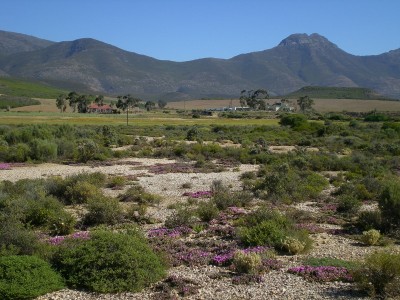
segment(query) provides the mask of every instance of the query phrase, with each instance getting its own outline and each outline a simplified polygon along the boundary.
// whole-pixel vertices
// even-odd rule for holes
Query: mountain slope
[[[91,39],[81,39],[69,42],[54,43],[46,47],[27,52],[10,54],[0,59],[0,70],[12,76],[38,80],[69,89],[77,89],[103,93],[116,94],[130,93],[147,97],[159,97],[163,95],[174,97],[237,97],[242,89],[265,88],[275,95],[287,94],[304,86],[324,86],[367,87],[385,95],[400,97],[400,49],[374,56],[355,56],[345,52],[325,38],[317,34],[294,34],[285,39],[277,46],[268,50],[239,55],[230,59],[217,59],[211,58],[182,62],[164,61],[126,51],[105,43]]]
[[[47,40],[41,39],[31,36],[22,34],[9,32],[0,30],[0,56],[4,56],[16,53],[31,51],[41,49],[49,46],[54,43]]]

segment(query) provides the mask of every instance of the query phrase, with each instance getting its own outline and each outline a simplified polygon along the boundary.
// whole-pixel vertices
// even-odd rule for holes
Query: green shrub
[[[260,255],[256,253],[252,252],[246,253],[244,252],[239,250],[234,253],[233,262],[234,267],[235,265],[235,271],[239,273],[255,274],[258,273],[260,267],[262,263],[262,261]]]
[[[376,245],[379,240],[381,236],[379,231],[374,229],[369,229],[371,230],[365,231],[362,234],[361,240],[367,245]]]
[[[362,211],[359,215],[355,225],[356,225],[356,227],[363,231],[366,231],[372,229],[378,229],[382,227],[382,215],[380,211],[381,210],[375,210],[371,211],[367,210],[368,211]]]
[[[30,148],[27,144],[23,143],[19,143],[10,147],[9,148],[9,155],[7,159],[8,161],[17,162],[24,162],[28,160],[29,157],[30,159]]]
[[[116,224],[122,221],[123,217],[123,211],[121,206],[117,199],[112,198],[108,198],[101,196],[96,198],[90,199],[87,206],[88,212],[85,216],[84,221],[85,224],[90,225],[106,224],[111,225]]]
[[[386,226],[388,229],[392,229],[400,227],[400,181],[396,179],[391,180],[387,181],[379,199],[379,208],[381,209],[382,217],[385,221],[387,223]]]
[[[208,222],[215,218],[218,215],[219,211],[215,204],[210,201],[208,202],[200,202],[196,210],[196,213],[202,222]]]
[[[144,188],[142,186],[138,185],[133,185],[135,186],[130,187],[126,192],[118,196],[119,200],[125,202],[135,202],[139,204],[150,205],[155,205],[160,203],[161,199],[158,195],[156,195],[149,193],[145,192]]]
[[[121,189],[126,183],[126,178],[122,176],[114,176],[109,179],[108,186],[110,188],[117,189]]]
[[[282,249],[289,253],[293,255],[300,253],[304,250],[306,245],[305,244],[299,240],[293,237],[285,237],[283,241],[282,242]]]
[[[37,139],[36,139],[31,142],[31,154],[30,154],[32,158],[41,161],[49,161],[53,160],[57,158],[57,144],[53,142],[45,140]]]
[[[78,156],[78,160],[82,162],[86,162],[92,159],[97,155],[98,155],[100,151],[99,147],[97,143],[91,139],[82,139],[77,142]]]
[[[16,220],[12,216],[4,217],[0,216],[0,247],[6,252],[13,254],[18,254],[31,255],[35,253],[40,249],[40,245],[34,232],[28,229],[20,222]]]
[[[188,207],[184,206],[185,207],[179,207],[169,216],[167,218],[165,222],[165,226],[168,228],[173,228],[181,226],[187,226],[193,223],[193,220],[195,213],[193,210]]]
[[[86,203],[92,199],[100,198],[102,194],[99,188],[90,183],[85,181],[81,181],[76,183],[73,185],[68,185],[65,192],[65,196],[67,200],[67,204],[81,204]]]
[[[56,268],[65,278],[68,286],[74,288],[81,288],[102,293],[112,293],[129,291],[136,292],[151,284],[163,278],[166,274],[165,267],[158,256],[153,252],[147,244],[144,237],[136,232],[118,233],[103,231],[92,232],[90,240],[78,241],[68,241],[62,245],[54,256],[53,263]]]
[[[48,263],[41,259],[34,256],[5,256],[0,258],[0,298],[6,300],[14,300],[31,299],[63,288],[64,284],[61,276],[54,271]]]
[[[366,257],[365,261],[359,269],[355,271],[354,277],[360,288],[364,290],[374,297],[396,297],[400,296],[400,292],[397,285],[400,281],[400,254],[393,254],[386,252],[375,252]]]
[[[307,252],[311,247],[312,241],[306,231],[296,229],[292,221],[287,217],[275,211],[269,211],[264,208],[262,208],[236,221],[238,226],[239,226],[238,233],[239,238],[242,243],[249,246],[270,246],[274,247],[278,250],[290,251],[294,251],[295,245],[289,241],[297,240],[303,246],[300,252]],[[288,245],[284,245],[286,240]],[[294,247],[289,248],[290,244]]]
[[[337,209],[337,211],[341,213],[348,214],[356,213],[362,205],[361,201],[354,196],[346,194],[339,197],[339,201]]]

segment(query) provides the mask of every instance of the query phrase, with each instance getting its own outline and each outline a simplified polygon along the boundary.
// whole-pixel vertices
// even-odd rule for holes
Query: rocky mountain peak
[[[336,48],[337,48],[337,46],[324,37],[316,33],[311,34],[309,35],[304,33],[302,34],[293,34],[283,40],[279,43],[278,47],[296,47],[301,46],[322,47],[332,46]]]

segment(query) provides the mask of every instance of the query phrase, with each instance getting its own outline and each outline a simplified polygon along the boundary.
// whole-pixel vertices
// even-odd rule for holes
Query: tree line
[[[69,105],[73,112],[84,113],[88,113],[88,107],[93,103],[103,107],[105,99],[103,95],[93,95],[79,94],[74,91],[67,94],[60,94],[56,99],[56,105],[60,112],[64,113]],[[123,111],[127,111],[134,107],[138,107],[142,104],[147,111],[152,110],[156,108],[156,103],[152,101],[145,101],[137,97],[127,94],[128,95],[118,96],[116,102],[111,100],[110,106],[113,108],[119,109]],[[158,107],[162,109],[167,105],[167,102],[160,100],[157,103]]]

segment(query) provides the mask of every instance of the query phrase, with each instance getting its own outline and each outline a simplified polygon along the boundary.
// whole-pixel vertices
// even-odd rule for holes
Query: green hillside
[[[62,93],[66,93],[66,91],[60,89],[54,88],[44,84],[33,82],[25,81],[17,79],[7,77],[1,78],[0,76],[0,94],[12,96],[24,97],[37,98],[42,98],[51,99],[55,98]]]
[[[285,96],[288,98],[298,98],[307,95],[312,98],[329,99],[351,99],[390,100],[395,100],[381,95],[372,90],[367,88],[351,87],[331,87],[311,86],[307,86]]]

